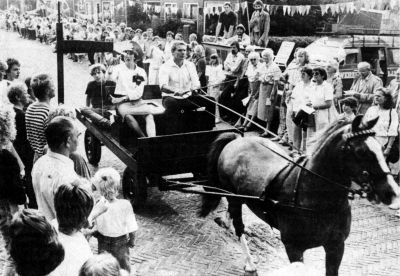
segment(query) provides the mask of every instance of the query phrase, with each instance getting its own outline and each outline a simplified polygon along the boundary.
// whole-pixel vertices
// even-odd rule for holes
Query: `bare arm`
[[[220,33],[222,24],[221,22],[218,22],[216,29],[216,31],[215,36],[217,42],[217,39]]]
[[[86,100],[86,106],[89,107],[90,107],[90,99],[89,95],[87,95]]]

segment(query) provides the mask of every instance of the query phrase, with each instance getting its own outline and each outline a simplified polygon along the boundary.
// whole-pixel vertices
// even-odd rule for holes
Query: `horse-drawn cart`
[[[90,164],[97,165],[101,157],[101,145],[107,146],[127,167],[123,173],[122,184],[123,196],[133,199],[134,204],[137,208],[146,201],[147,193],[147,187],[158,186],[160,190],[169,190],[167,181],[163,181],[163,177],[191,173],[190,179],[184,180],[193,182],[205,178],[207,167],[207,155],[211,144],[222,132],[239,132],[235,129],[213,130],[209,123],[203,123],[210,120],[209,115],[202,111],[181,112],[179,122],[171,122],[165,114],[155,115],[157,131],[160,135],[155,137],[137,138],[132,134],[127,126],[119,120],[118,115],[113,115],[116,119],[110,128],[105,128],[85,114],[82,110],[77,110],[77,118],[84,124],[87,129],[85,133],[85,150]],[[179,133],[168,133],[169,125],[179,123],[185,128],[179,128]]]

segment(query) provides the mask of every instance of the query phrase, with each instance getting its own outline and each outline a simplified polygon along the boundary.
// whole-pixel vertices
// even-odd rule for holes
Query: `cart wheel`
[[[128,168],[126,168],[123,173],[122,184],[122,191],[125,198],[133,201],[134,208],[138,208],[142,207],[145,203],[147,198],[147,192],[146,179],[143,175],[136,172]]]
[[[90,131],[86,130],[85,133],[84,142],[86,155],[90,164],[97,166],[101,158],[101,144],[100,140],[95,137]]]

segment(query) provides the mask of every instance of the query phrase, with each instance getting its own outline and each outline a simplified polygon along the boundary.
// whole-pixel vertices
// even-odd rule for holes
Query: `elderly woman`
[[[255,119],[257,115],[258,103],[259,92],[260,86],[260,79],[259,81],[261,66],[263,65],[259,61],[261,56],[255,52],[251,52],[248,56],[249,64],[245,73],[248,79],[249,85],[249,91],[250,97],[247,106],[246,117],[251,119],[245,121],[243,125],[244,131],[248,131],[251,126],[251,122]]]
[[[205,73],[206,69],[205,51],[202,45],[196,45],[193,50],[193,63],[195,64],[198,77],[199,77],[200,85],[201,86],[203,90],[207,92],[207,81]]]
[[[339,110],[338,101],[342,98],[343,94],[343,85],[342,80],[339,75],[339,63],[335,60],[330,60],[326,68],[327,74],[327,82],[331,84],[332,84],[334,91],[334,104],[337,110]]]
[[[270,136],[268,131],[272,122],[273,118],[274,107],[276,98],[278,83],[282,73],[280,69],[277,64],[273,62],[274,55],[272,49],[268,48],[262,52],[261,57],[264,61],[260,69],[259,79],[261,83],[259,93],[257,113],[257,117],[261,120],[266,122],[266,131],[260,135],[262,137],[266,137]]]
[[[311,139],[315,134],[316,132],[321,130],[326,127],[339,117],[333,103],[334,96],[333,95],[333,88],[331,84],[327,82],[327,74],[324,68],[318,67],[313,69],[313,73],[315,84],[310,94],[310,99],[307,105],[311,107],[315,110],[314,114],[315,124],[311,123],[308,124],[307,133],[307,152],[311,152],[313,150],[311,149],[312,143]]]

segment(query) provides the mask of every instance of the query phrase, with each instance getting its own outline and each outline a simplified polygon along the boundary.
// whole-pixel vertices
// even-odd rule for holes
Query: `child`
[[[98,232],[97,236],[98,240],[98,252],[102,253],[106,251],[112,254],[118,261],[122,269],[124,269],[130,272],[129,253],[129,247],[134,247],[135,233],[138,228],[131,203],[127,200],[117,198],[121,180],[118,172],[112,168],[106,168],[98,170],[92,181],[94,186],[107,201],[108,205],[107,211],[96,218],[95,222]]]
[[[339,115],[339,119],[343,120],[347,120],[351,122],[354,120],[358,103],[357,99],[353,97],[348,97],[341,101],[343,113]]]
[[[85,262],[79,272],[79,276],[126,276],[129,274],[125,271],[120,269],[120,266],[118,262],[112,255],[106,253],[94,256]]]
[[[58,230],[59,234],[59,239],[65,250],[65,256],[63,261],[56,269],[53,273],[56,275],[74,276],[78,275],[80,268],[92,255],[90,247],[81,230],[87,223],[88,217],[93,207],[93,199],[88,190],[84,189],[84,182],[81,180],[77,180],[70,184],[64,184],[57,189],[54,200],[57,220],[52,222]]]
[[[108,96],[114,87],[115,89],[115,82],[110,80],[105,80],[105,75],[104,75],[106,71],[105,67],[101,64],[95,64],[90,67],[90,73],[94,80],[88,83],[86,90],[86,106],[88,107],[92,106],[94,108],[100,108],[104,110],[105,106],[112,104],[111,103]]]

